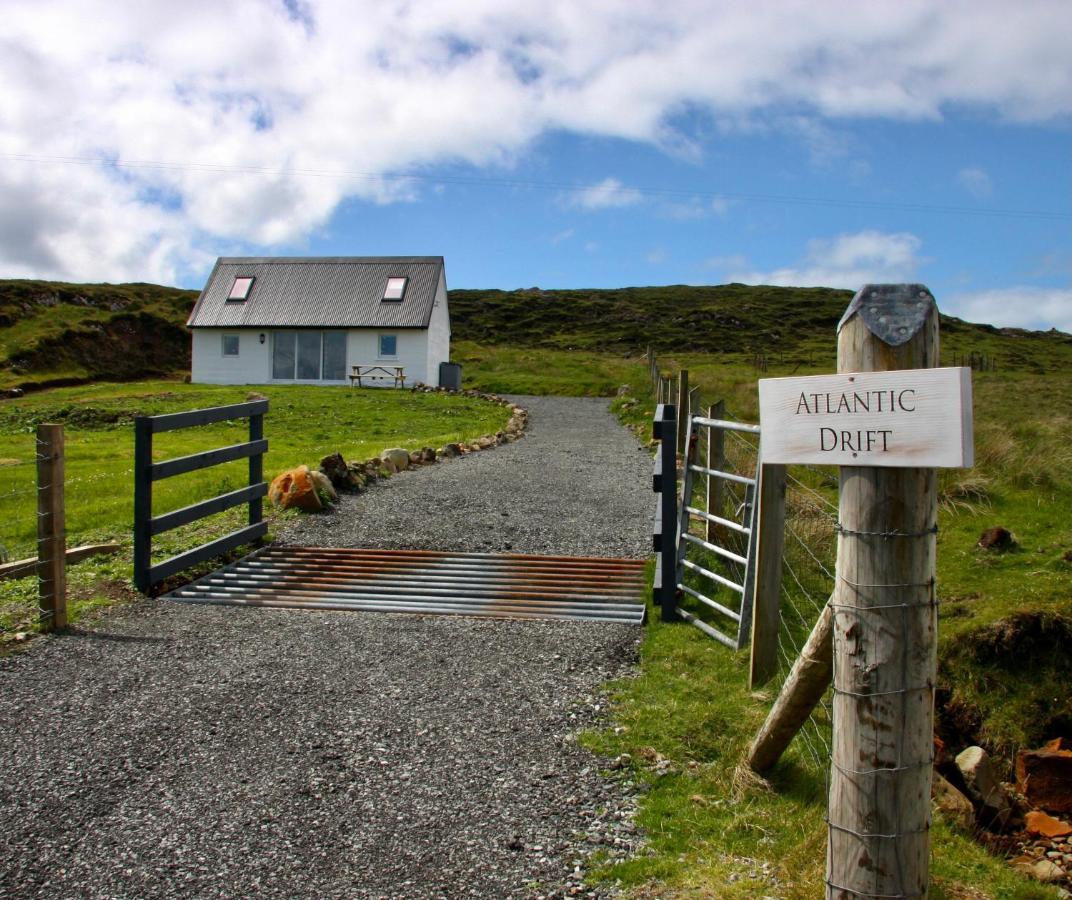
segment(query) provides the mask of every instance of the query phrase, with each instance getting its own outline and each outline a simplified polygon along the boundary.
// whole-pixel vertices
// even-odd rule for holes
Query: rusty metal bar
[[[594,558],[542,557],[518,554],[508,555],[350,549],[270,547],[257,552],[168,595],[177,601],[237,605],[529,618],[582,619],[640,624],[643,620],[643,561]]]

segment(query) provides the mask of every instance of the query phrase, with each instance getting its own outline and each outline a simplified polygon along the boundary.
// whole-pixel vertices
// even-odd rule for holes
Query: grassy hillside
[[[591,290],[456,290],[449,292],[454,341],[553,350],[636,352],[650,345],[663,352],[716,354],[728,361],[751,361],[756,355],[789,367],[833,364],[832,333],[852,293],[824,288],[787,288],[733,284],[717,286],[676,286]],[[198,292],[147,284],[77,284],[23,280],[0,280],[0,389],[103,379],[127,379],[189,371],[189,338],[184,324]],[[1046,372],[1067,367],[1072,356],[1072,336],[1055,332],[1029,332],[967,323],[952,317],[943,317],[943,361],[952,364],[954,354],[985,353],[1003,370]]]
[[[0,280],[0,389],[99,379],[124,380],[152,374],[167,374],[189,370],[189,339],[184,324],[198,292],[147,284],[93,284],[83,285],[27,280]]]
[[[758,354],[773,362],[791,365],[834,364],[833,333],[853,293],[825,288],[789,288],[732,284],[717,286],[677,286],[590,290],[456,290],[449,292],[454,339],[510,347],[629,352],[651,346],[664,353],[698,352],[750,359]],[[952,364],[953,354],[987,354],[1001,370],[1016,369],[1043,372],[1067,367],[1072,359],[1072,336],[1057,332],[1033,332],[974,324],[949,316],[942,316],[943,361]]]

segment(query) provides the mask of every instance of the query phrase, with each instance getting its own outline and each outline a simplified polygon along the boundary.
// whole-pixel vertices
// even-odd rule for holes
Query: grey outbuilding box
[[[449,362],[441,362],[439,369],[439,385],[450,390],[461,390],[462,376],[462,369],[461,364]]]

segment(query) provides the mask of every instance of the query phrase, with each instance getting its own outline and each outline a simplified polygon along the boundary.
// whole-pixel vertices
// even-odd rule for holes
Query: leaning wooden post
[[[936,477],[934,469],[841,466],[836,581],[830,604],[833,614],[833,736],[828,817],[827,897],[895,896],[926,897],[928,890],[930,795],[932,774],[934,686],[936,675]],[[838,372],[845,373],[932,368],[938,366],[939,314],[931,293],[920,285],[868,285],[857,294],[838,328]],[[889,412],[891,429],[898,409]]]
[[[756,494],[758,503],[752,526],[757,529],[750,664],[750,688],[755,688],[766,682],[776,671],[778,663],[778,641],[780,625],[780,606],[785,525],[786,491],[786,465],[766,464],[759,467],[759,483]]]
[[[38,511],[37,530],[38,542],[36,567],[39,584],[39,622],[42,629],[48,631],[66,627],[68,623],[67,613],[65,568],[66,554],[64,485],[65,474],[64,453],[64,426],[57,424],[42,424],[37,426],[37,485]]]
[[[801,651],[763,725],[750,746],[746,759],[748,765],[758,773],[763,773],[773,768],[820,701],[831,681],[832,616],[830,608],[827,604]]]
[[[677,447],[678,453],[684,456],[687,452],[688,426],[688,417],[689,413],[688,406],[689,395],[688,380],[688,371],[683,369],[679,371],[676,408],[678,417],[677,422]]]

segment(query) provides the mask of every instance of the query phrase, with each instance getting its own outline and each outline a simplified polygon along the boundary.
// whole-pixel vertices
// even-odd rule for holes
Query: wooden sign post
[[[929,841],[937,619],[935,590],[937,511],[935,467],[972,465],[970,371],[937,368],[939,311],[925,286],[867,285],[854,298],[838,328],[838,375],[760,381],[764,463],[832,463],[841,466],[835,587],[830,602],[749,754],[757,770],[772,765],[824,683],[832,632],[834,726],[828,815],[827,898],[927,897],[929,879]]]
[[[933,467],[877,467],[876,460],[890,459],[875,449],[865,456],[868,466],[841,466],[836,583],[830,602],[833,622],[834,732],[830,775],[827,898],[844,898],[874,895],[927,897],[929,882],[929,841],[937,616],[935,591],[937,511],[936,474]],[[939,360],[939,314],[931,293],[920,285],[872,285],[860,290],[838,328],[838,370],[843,373],[934,368]],[[899,319],[904,322],[893,334],[883,325]],[[916,453],[916,466],[926,465],[927,453]],[[936,452],[943,441],[922,445]]]

